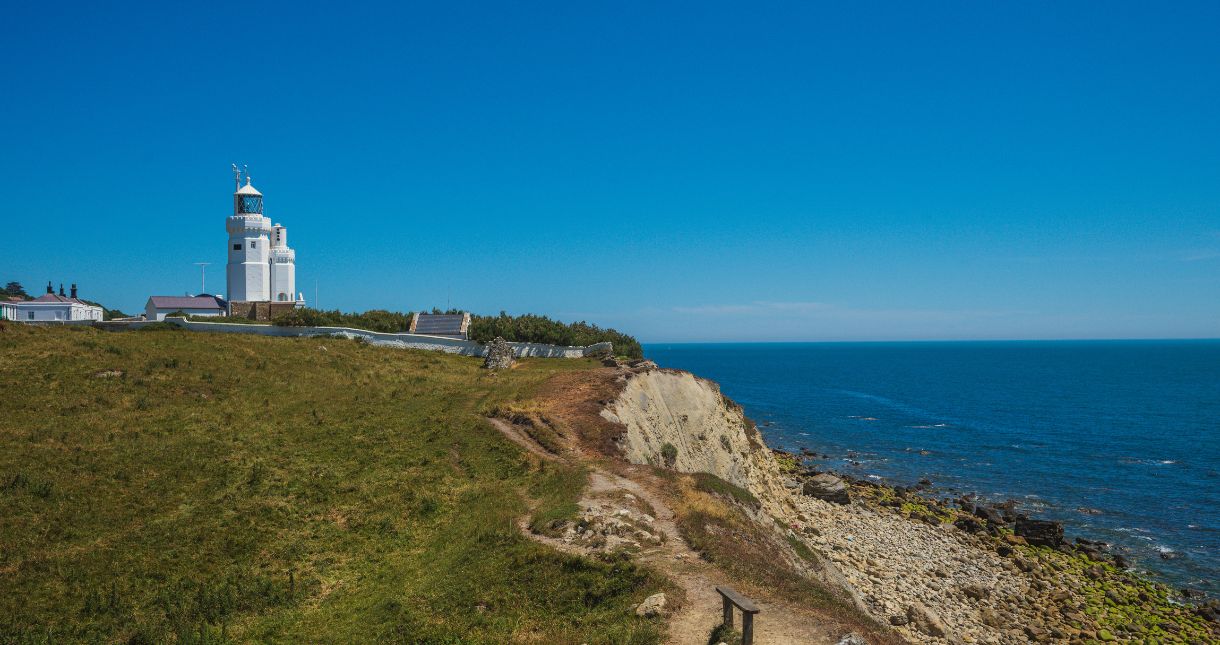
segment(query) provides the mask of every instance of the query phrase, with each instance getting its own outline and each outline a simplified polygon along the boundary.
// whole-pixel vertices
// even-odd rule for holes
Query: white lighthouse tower
[[[295,251],[287,246],[287,231],[285,227],[276,223],[271,230],[270,269],[270,293],[273,300],[279,302],[289,302],[297,300],[295,293]]]
[[[245,187],[240,185],[240,172],[238,172],[233,214],[228,218],[226,227],[229,235],[229,246],[227,268],[227,288],[229,301],[266,301],[270,299],[270,272],[269,265],[270,243],[270,222],[263,214],[262,194],[252,186],[248,174]]]
[[[287,229],[279,224],[272,225],[271,220],[263,215],[263,196],[253,185],[247,172],[245,186],[240,185],[242,172],[234,166],[236,184],[233,213],[227,220],[226,226],[228,233],[227,293],[229,302],[299,302],[295,289],[295,253],[287,244]]]

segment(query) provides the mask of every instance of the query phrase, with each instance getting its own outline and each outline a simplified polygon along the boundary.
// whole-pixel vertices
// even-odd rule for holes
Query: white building
[[[287,232],[285,227],[272,221],[263,215],[263,196],[252,184],[248,173],[245,186],[241,185],[241,172],[234,167],[237,180],[233,213],[226,222],[229,239],[227,270],[227,292],[229,302],[296,302],[303,305],[304,296],[295,290],[295,253],[287,244]]]
[[[19,300],[0,299],[0,320],[6,320],[15,321],[19,319],[19,313],[17,305]]]
[[[6,318],[24,322],[58,322],[81,321],[103,321],[103,308],[78,299],[76,283],[71,285],[71,296],[65,295],[62,284],[58,295],[54,293],[51,283],[47,283],[47,293],[30,301],[8,301],[2,309]]]
[[[181,311],[186,314],[196,316],[220,316],[227,315],[227,304],[225,300],[217,296],[206,294],[202,294],[194,296],[151,296],[146,304],[145,313],[147,320],[163,321],[166,315]]]

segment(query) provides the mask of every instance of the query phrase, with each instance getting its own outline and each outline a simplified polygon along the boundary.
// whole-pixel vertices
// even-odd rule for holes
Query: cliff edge
[[[761,503],[766,512],[778,518],[790,516],[792,507],[782,486],[779,466],[773,454],[766,447],[753,423],[746,418],[741,407],[723,395],[716,383],[682,371],[654,369],[631,374],[618,398],[600,413],[608,421],[622,425],[625,429],[618,441],[623,457],[632,463],[663,467],[686,473],[708,473],[751,492]]]

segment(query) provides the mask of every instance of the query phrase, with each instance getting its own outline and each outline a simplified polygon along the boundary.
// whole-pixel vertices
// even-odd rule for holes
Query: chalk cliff
[[[740,406],[723,396],[717,384],[682,371],[653,369],[634,373],[629,379],[619,397],[602,412],[602,417],[626,427],[619,444],[625,458],[632,463],[664,466],[686,473],[707,472],[749,491],[759,498],[768,513],[776,517],[787,517],[791,511],[791,504],[782,486],[778,465],[772,452],[763,444],[753,423],[746,419]]]

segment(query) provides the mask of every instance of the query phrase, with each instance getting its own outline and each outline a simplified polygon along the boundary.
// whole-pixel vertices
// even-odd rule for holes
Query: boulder
[[[938,638],[950,638],[949,631],[938,615],[930,609],[919,603],[915,603],[907,608],[907,617],[911,625],[920,632]]]
[[[849,633],[841,638],[836,645],[868,645],[868,641],[856,633]]]
[[[969,598],[976,600],[981,600],[990,597],[990,589],[980,585],[970,585],[963,588],[963,593]]]
[[[828,473],[820,473],[808,479],[804,483],[802,491],[804,495],[830,502],[845,505],[851,503],[847,485],[842,479]]]
[[[1031,642],[1044,642],[1048,640],[1049,636],[1046,630],[1041,625],[1026,625],[1022,628],[1024,633]]]
[[[1200,617],[1212,623],[1220,623],[1220,600],[1213,599],[1197,605],[1193,608],[1193,612]]]
[[[953,524],[959,529],[968,533],[976,533],[983,530],[983,525],[973,518],[965,516],[960,516]]]
[[[1075,550],[1093,560],[1098,561],[1102,561],[1107,554],[1106,549],[1108,546],[1105,542],[1088,540],[1083,538],[1075,538]]]
[[[511,347],[506,340],[501,337],[496,337],[488,346],[483,367],[492,370],[508,369],[512,367],[515,362],[513,351]]]
[[[1005,523],[1003,518],[1000,512],[994,508],[983,506],[975,506],[973,509],[973,514],[978,518],[986,520],[989,524],[1000,525]]]
[[[1014,525],[1014,533],[1018,536],[1023,537],[1029,544],[1054,548],[1064,543],[1064,534],[1062,524],[1052,521],[1036,520],[1018,516]]]
[[[643,617],[653,617],[661,615],[664,611],[666,606],[666,598],[664,593],[657,593],[646,598],[636,609],[636,615]]]

